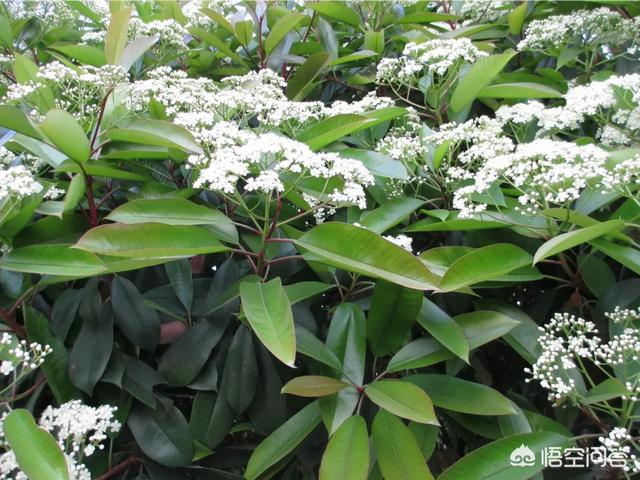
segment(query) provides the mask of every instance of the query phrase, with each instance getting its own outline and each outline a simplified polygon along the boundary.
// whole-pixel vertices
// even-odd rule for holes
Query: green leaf
[[[254,31],[254,25],[252,20],[246,20],[244,21],[238,21],[233,24],[233,32],[235,36],[238,40],[242,46],[247,47],[251,41],[253,37]]]
[[[492,55],[479,59],[469,70],[463,78],[458,83],[452,94],[449,106],[452,111],[456,114],[460,112],[473,101],[484,88],[497,76],[516,53],[514,50],[506,50],[504,53]]]
[[[314,254],[314,259],[336,267],[376,278],[380,278],[405,287],[421,290],[435,289],[435,281],[432,275],[422,262],[410,253],[368,230],[347,224],[329,222],[316,226],[294,242],[299,246]]]
[[[106,270],[105,266],[98,257],[90,253],[70,248],[66,245],[46,244],[48,245],[32,245],[15,249],[3,256],[0,260],[0,268],[12,271],[24,272],[45,275],[59,275],[80,277],[97,275]]]
[[[301,13],[295,12],[291,12],[279,19],[273,26],[264,42],[264,47],[265,51],[268,56],[285,37],[288,33],[297,27],[307,17]]]
[[[276,278],[266,283],[247,281],[240,283],[240,293],[242,308],[253,330],[264,345],[281,361],[287,365],[293,367],[295,363],[296,339],[294,331],[293,316],[288,297],[282,286],[280,278]]]
[[[253,452],[248,462],[244,475],[247,480],[254,480],[290,454],[315,428],[321,422],[320,411],[316,400],[305,407],[293,416],[264,440]]]
[[[90,395],[94,387],[104,372],[110,359],[113,347],[113,315],[111,305],[106,303],[101,306],[97,318],[88,315],[84,316],[82,327],[69,355],[69,376],[74,385]]]
[[[159,35],[148,37],[141,37],[134,40],[125,47],[120,58],[117,63],[127,71],[128,71],[137,60],[159,40]]]
[[[388,201],[383,204],[377,209],[365,212],[361,217],[359,223],[364,227],[376,233],[380,234],[397,225],[410,216],[410,214],[422,206],[425,202],[419,199],[407,197],[399,197]]]
[[[15,409],[6,416],[3,423],[3,430],[11,449],[15,455],[16,461],[22,472],[31,480],[69,480],[67,465],[64,455],[53,436],[37,425],[30,412],[24,409]]]
[[[400,18],[394,21],[397,24],[408,24],[415,23],[419,24],[424,23],[429,23],[440,22],[450,20],[454,20],[457,18],[455,15],[451,14],[435,12],[419,12],[415,13],[411,13],[407,14]]]
[[[331,1],[327,0],[325,1],[313,3],[309,6],[322,15],[338,21],[346,23],[355,27],[360,27],[361,20],[359,15],[352,9],[343,3],[336,1]]]
[[[13,46],[13,35],[10,21],[8,17],[4,15],[0,15],[0,45],[10,50]]]
[[[509,32],[514,35],[517,35],[521,33],[523,25],[527,15],[528,7],[528,3],[523,3],[512,9],[508,16]]]
[[[137,119],[123,127],[111,129],[105,132],[104,136],[112,140],[178,149],[198,154],[203,152],[201,147],[187,130],[179,126],[164,120],[146,119]]]
[[[178,226],[153,223],[145,223],[141,224],[116,224],[102,225],[90,230],[82,236],[74,246],[74,248],[100,254],[122,257],[138,257],[136,258],[190,256],[208,253],[215,253],[227,250],[225,246],[220,243],[211,232],[203,228],[194,226]]]
[[[76,162],[83,163],[87,161],[91,154],[91,148],[85,133],[76,120],[72,115],[62,110],[55,109],[49,111],[46,115],[44,120],[40,123],[39,127],[52,142],[57,147],[70,158]]]
[[[384,356],[395,352],[404,340],[415,321],[421,306],[423,297],[422,291],[405,288],[382,280],[378,280],[373,291],[373,297],[367,323],[367,332],[371,349],[375,356]]]
[[[511,415],[517,413],[511,401],[494,389],[481,384],[464,380],[447,375],[433,374],[418,374],[404,377],[405,381],[413,383],[423,389],[429,396],[435,406],[449,410],[476,415]]]
[[[374,403],[397,416],[425,424],[439,425],[433,407],[431,400],[427,394],[420,388],[413,384],[398,380],[380,380],[367,385],[365,389],[365,393],[370,400]]]
[[[448,315],[436,305],[424,297],[417,318],[418,323],[445,347],[461,359],[468,363],[469,349],[470,349],[468,341],[462,328]]]
[[[118,276],[111,282],[111,296],[115,319],[120,329],[128,340],[134,344],[147,350],[152,351],[160,340],[160,320],[156,311],[145,305],[143,296],[132,282],[124,277]]]
[[[443,291],[451,291],[456,290],[485,281],[498,278],[517,269],[531,264],[533,258],[526,252],[513,244],[499,243],[476,249],[461,257],[452,264],[441,279],[439,286]]]
[[[331,395],[336,393],[349,386],[348,384],[340,380],[334,378],[316,375],[302,376],[296,377],[289,381],[280,391],[284,394],[290,394],[305,397],[317,397]]]
[[[63,44],[55,44],[48,47],[54,51],[59,52],[82,63],[96,67],[100,67],[106,64],[107,62],[106,56],[103,50],[93,46],[89,45]]]
[[[608,256],[615,260],[640,276],[640,252],[638,249],[619,245],[615,243],[601,238],[593,239],[589,243]],[[0,267],[2,267],[2,263],[0,260]]]
[[[50,388],[57,402],[61,404],[66,402],[75,398],[81,398],[81,392],[71,383],[68,372],[69,359],[69,355],[62,340],[51,333],[48,320],[43,314],[31,307],[27,306],[24,311],[25,325],[27,329],[29,340],[38,342],[42,345],[50,345],[53,351],[44,358],[44,362],[41,366],[43,372],[47,380],[48,387]]]
[[[314,124],[297,136],[297,139],[307,144],[312,150],[316,151],[345,136],[365,130],[403,115],[406,114],[406,110],[398,107],[389,107],[365,114],[343,114],[334,116],[320,121]]]
[[[224,438],[227,435],[233,424],[234,415],[227,403],[223,395],[218,395],[213,392],[198,392],[195,396],[191,413],[190,422],[191,430],[194,438],[205,445],[209,448],[215,448]]]
[[[581,402],[588,405],[616,399],[622,396],[625,397],[630,396],[630,392],[621,381],[616,378],[608,378],[598,384],[589,390]]]
[[[303,281],[284,286],[285,291],[292,305],[306,299],[312,298],[333,288],[334,288],[334,285],[313,281]]]
[[[467,480],[471,478],[475,480],[524,480],[529,479],[544,468],[540,459],[543,449],[547,447],[568,446],[568,439],[556,433],[546,432],[533,432],[535,433],[517,434],[504,438],[483,446],[467,454],[441,474],[438,480]],[[513,466],[510,461],[512,452],[524,445],[534,453],[536,461],[532,466]]]
[[[337,372],[342,372],[342,365],[340,361],[332,351],[328,348],[314,335],[306,329],[298,325],[295,329],[296,337],[296,347],[298,352],[302,354],[310,357],[332,368]]]
[[[323,455],[319,473],[320,480],[367,480],[369,467],[369,448],[367,428],[366,423],[363,417],[356,415],[345,421],[331,437]]]
[[[105,39],[105,54],[108,62],[113,65],[118,64],[126,45],[130,17],[131,15],[132,7],[126,7],[112,14],[107,31]]]
[[[129,224],[144,223],[161,223],[169,225],[233,225],[233,221],[217,210],[205,207],[181,198],[158,198],[156,199],[138,199],[123,204],[113,210],[106,218],[113,221]]]
[[[543,244],[536,252],[534,258],[535,263],[581,244],[592,240],[615,230],[622,228],[626,223],[622,220],[612,220],[600,223],[584,228],[571,231],[554,237]]]
[[[498,338],[507,333],[520,323],[501,313],[490,311],[476,311],[456,316],[455,321],[463,330],[468,341],[469,348],[473,349]],[[453,357],[454,355],[434,338],[422,337],[410,343],[397,352],[390,361],[387,367],[388,372],[394,372],[407,369],[419,368],[435,364]]]
[[[22,110],[17,107],[10,105],[0,105],[0,127],[6,128],[22,134],[32,138],[39,139],[40,135],[36,130],[29,119]]]
[[[100,160],[96,160],[80,165],[71,160],[65,160],[56,166],[55,170],[59,172],[74,173],[83,173],[88,175],[127,180],[147,182],[151,177],[141,175],[118,167],[111,163],[108,163]]]
[[[287,97],[295,101],[304,99],[312,86],[314,81],[323,71],[327,66],[330,60],[330,55],[325,52],[317,52],[309,57],[296,71],[288,82],[287,89]]]
[[[191,262],[189,259],[179,259],[165,264],[165,271],[169,279],[174,292],[187,312],[191,312],[191,307],[193,302],[194,292]]]
[[[127,423],[138,445],[146,455],[164,465],[171,466],[186,466],[191,464],[193,453],[193,441],[188,424],[181,412],[169,400],[160,398],[156,410],[142,405],[135,405],[128,418]]]
[[[216,35],[212,33],[197,27],[189,27],[189,32],[201,39],[232,59],[240,63],[244,63],[243,59],[226,45],[227,44]]]
[[[390,413],[380,410],[375,416],[372,427],[372,435],[379,467],[385,480],[431,480],[434,478],[429,471],[423,456],[413,434],[400,420]]]
[[[244,412],[254,399],[258,377],[257,363],[250,329],[243,325],[236,330],[226,357],[220,391],[229,406],[237,416]]]
[[[362,308],[354,304],[348,303],[342,303],[336,308],[329,327],[326,340],[326,345],[335,355],[343,366],[337,371],[343,373],[343,380],[361,387],[364,379],[366,355],[366,319]],[[360,397],[359,393],[354,389],[344,389],[334,396],[320,398],[320,406],[324,422],[330,435],[345,421],[351,416],[356,407]]]
[[[67,190],[67,192],[64,198],[63,211],[68,212],[74,210],[80,203],[84,196],[85,192],[85,177],[81,174],[76,174],[72,179]]]
[[[212,350],[218,343],[222,337],[228,324],[228,317],[203,318],[200,322],[188,329],[186,333],[176,342],[171,345],[162,356],[158,365],[158,372],[171,386],[185,386],[190,384],[197,376],[211,355]]]
[[[478,98],[494,98],[517,99],[546,98],[562,98],[562,93],[546,85],[529,82],[515,82],[513,83],[503,83],[490,85],[482,89],[477,95]]]

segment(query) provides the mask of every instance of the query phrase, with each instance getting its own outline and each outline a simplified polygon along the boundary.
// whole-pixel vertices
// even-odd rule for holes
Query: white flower
[[[10,374],[14,371],[14,367],[12,362],[7,360],[3,360],[0,366],[0,374],[1,372],[5,376]]]
[[[383,237],[387,240],[395,244],[396,245],[401,247],[409,252],[412,252],[412,238],[405,235],[399,234],[401,235],[393,236],[389,235]]]
[[[18,200],[24,197],[40,192],[43,186],[35,180],[31,172],[25,166],[19,165],[6,168],[0,166],[0,203],[6,199],[11,198]]]

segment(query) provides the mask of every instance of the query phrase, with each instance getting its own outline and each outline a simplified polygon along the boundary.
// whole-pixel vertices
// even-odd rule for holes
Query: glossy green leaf
[[[361,21],[359,15],[353,9],[341,2],[329,0],[325,1],[314,3],[309,6],[322,15],[338,21],[346,23],[355,27],[359,27]]]
[[[84,176],[80,174],[76,174],[71,181],[67,190],[67,192],[64,198],[63,211],[66,212],[74,210],[79,204],[82,200],[84,196],[85,192],[85,180]]]
[[[416,319],[422,303],[423,295],[422,291],[410,289],[378,279],[373,291],[373,297],[367,323],[367,334],[372,352],[377,356],[384,356],[395,352],[405,339]]]
[[[189,256],[207,253],[214,253],[228,250],[225,246],[220,243],[211,232],[203,228],[195,226],[178,226],[153,223],[145,223],[141,224],[116,224],[102,225],[90,230],[82,236],[74,246],[75,249],[106,255],[143,258],[154,257],[168,257]]]
[[[640,251],[635,248],[620,245],[602,238],[597,238],[588,242],[605,254],[631,270],[640,276]],[[0,260],[0,267],[2,266],[2,262]]]
[[[225,331],[229,319],[219,318],[204,318],[185,333],[176,343],[172,344],[162,356],[158,365],[158,372],[170,385],[179,386],[189,385],[197,376],[209,358],[213,349],[217,345]]]
[[[435,282],[432,275],[422,263],[410,253],[386,240],[373,232],[352,225],[328,222],[317,226],[295,241],[296,245],[314,254],[314,258],[330,265],[350,271],[389,281],[396,284],[419,290],[435,289]]]
[[[482,90],[493,81],[493,79],[497,76],[516,53],[514,50],[508,50],[503,53],[492,55],[482,58],[472,65],[468,72],[458,83],[452,94],[449,106],[454,113],[460,112],[475,99]]]
[[[265,53],[270,54],[280,42],[284,39],[286,35],[297,27],[307,16],[297,12],[290,12],[279,19],[272,27],[264,42]]]
[[[105,266],[99,258],[91,253],[71,248],[65,245],[46,244],[48,245],[34,245],[18,248],[3,256],[0,260],[0,267],[7,270],[45,275],[56,275],[75,276],[79,277],[97,275],[106,270]]]
[[[368,385],[365,389],[365,393],[370,400],[379,406],[392,413],[398,416],[421,423],[436,425],[439,424],[436,417],[431,400],[427,394],[420,388],[413,384],[398,380],[379,380]]]
[[[202,149],[189,132],[185,129],[168,121],[151,119],[139,119],[133,121],[125,126],[108,130],[104,135],[111,140],[143,144],[155,146],[173,148],[195,153],[202,153]]]
[[[290,454],[315,428],[321,422],[320,411],[316,400],[302,409],[265,439],[253,452],[248,462],[244,475],[247,480],[254,480],[273,466]]]
[[[40,135],[36,130],[29,118],[25,115],[23,111],[17,107],[10,105],[0,105],[0,127],[6,128],[22,134],[32,138],[40,139]]]
[[[367,480],[369,468],[369,446],[366,422],[363,417],[356,415],[343,423],[340,427],[331,437],[323,455],[319,473],[320,480]]]
[[[117,325],[127,338],[135,345],[150,351],[154,349],[160,338],[160,320],[156,311],[145,305],[143,296],[132,282],[124,277],[118,276],[111,283],[111,295],[114,314]]]
[[[190,259],[179,259],[165,264],[165,271],[169,279],[173,290],[176,295],[187,312],[191,312],[191,307],[193,302],[194,292],[192,270]]]
[[[268,282],[262,283],[248,281],[240,283],[240,295],[243,310],[251,327],[263,344],[281,361],[287,365],[294,366],[295,361],[296,341],[294,330],[293,317],[288,297],[282,286],[280,278],[276,278]]]
[[[506,334],[519,324],[519,322],[499,312],[485,311],[476,311],[454,317],[455,322],[463,329],[471,350]],[[394,355],[387,366],[387,370],[391,372],[428,366],[453,357],[452,353],[434,338],[423,337],[413,341],[405,346]]]
[[[340,380],[334,378],[316,375],[295,377],[282,387],[282,394],[290,394],[305,397],[317,397],[331,395],[349,386],[348,384]]]
[[[69,376],[74,385],[90,395],[94,387],[104,372],[110,359],[113,347],[113,312],[110,304],[103,304],[99,310],[98,318],[86,315],[83,319],[83,324],[79,334],[73,345],[69,355]]]
[[[529,479],[544,468],[541,459],[543,449],[549,447],[568,446],[567,438],[556,433],[548,432],[533,432],[535,433],[518,434],[504,438],[483,446],[469,453],[442,473],[437,480],[467,480],[471,478],[479,480],[524,480]],[[535,454],[535,461],[533,465],[512,465],[510,461],[513,452],[524,445]]]
[[[482,89],[476,96],[480,98],[495,98],[518,99],[543,98],[562,98],[562,93],[546,85],[529,82],[515,82],[513,83],[502,83],[490,85]]]
[[[113,210],[106,218],[115,222],[131,224],[138,223],[161,223],[169,225],[232,225],[232,221],[218,210],[212,209],[181,198],[157,198],[155,199],[138,199],[123,204]]]
[[[608,378],[606,379],[589,390],[582,401],[583,403],[588,405],[596,403],[599,403],[621,397],[626,397],[630,395],[629,391],[621,381],[616,378]]]
[[[317,52],[309,57],[298,69],[288,82],[287,91],[288,98],[295,100],[301,100],[305,98],[313,84],[314,80],[321,74],[328,64],[330,60],[329,54],[325,52]]]
[[[76,120],[72,115],[62,110],[55,109],[49,111],[39,126],[40,128],[56,147],[70,158],[76,162],[83,163],[87,161],[91,154],[91,147],[85,133]]]
[[[517,269],[531,264],[532,258],[528,253],[515,245],[503,243],[499,243],[476,249],[461,257],[452,264],[441,279],[439,286],[442,290],[449,291],[456,290],[485,281],[494,279],[502,276]]]
[[[332,368],[338,372],[342,372],[342,364],[335,354],[328,348],[314,335],[306,329],[298,325],[295,329],[296,337],[296,347],[298,352],[322,363]]]
[[[127,419],[127,424],[137,443],[144,453],[161,464],[169,466],[186,466],[192,463],[193,451],[193,441],[188,424],[181,412],[168,399],[160,399],[155,410],[142,405],[135,405]]]
[[[126,7],[112,14],[107,31],[105,39],[105,54],[108,62],[113,65],[118,64],[126,45],[129,22],[132,10],[132,7]]]
[[[41,368],[47,380],[47,383],[53,394],[57,402],[61,404],[76,398],[81,398],[81,393],[72,383],[69,377],[68,369],[69,361],[69,354],[62,340],[56,336],[51,332],[48,319],[43,314],[31,307],[25,306],[24,315],[27,332],[30,340],[40,343],[42,345],[50,345],[53,351],[45,357]]]
[[[18,409],[11,411],[3,420],[3,432],[15,456],[16,461],[20,469],[30,480],[68,480],[69,476],[65,457],[53,436],[38,426],[30,412],[24,409]]]
[[[362,215],[359,223],[364,227],[376,233],[380,234],[397,225],[425,203],[422,200],[408,197],[399,197],[388,201],[383,204],[377,209],[366,212]]]
[[[101,49],[90,45],[62,44],[53,44],[50,48],[55,51],[77,60],[82,63],[96,67],[101,67],[107,63],[105,52]]]
[[[304,281],[283,286],[291,304],[294,304],[300,301],[312,298],[334,288],[334,286],[329,284],[313,281]]]
[[[534,258],[535,263],[581,244],[587,242],[604,235],[612,231],[622,228],[626,222],[619,220],[611,220],[580,229],[575,230],[562,234],[556,236],[544,243],[536,252]]]
[[[511,415],[517,413],[511,401],[495,390],[482,384],[472,382],[447,375],[433,374],[418,374],[404,377],[405,381],[413,383],[423,389],[429,396],[435,406],[449,410],[476,415]]]
[[[135,62],[148,50],[159,41],[159,35],[148,37],[141,37],[134,40],[125,47],[118,61],[119,65],[128,71]]]
[[[257,364],[251,332],[246,326],[242,325],[235,332],[226,357],[220,391],[229,407],[237,416],[244,412],[252,402],[255,395],[258,378]]]
[[[417,318],[418,323],[446,348],[463,360],[468,363],[469,349],[469,343],[462,328],[448,315],[436,305],[424,297]]]
[[[375,416],[372,427],[372,435],[379,467],[385,479],[390,480],[432,480],[433,478],[428,468],[414,436],[410,430],[397,417],[381,409]]]

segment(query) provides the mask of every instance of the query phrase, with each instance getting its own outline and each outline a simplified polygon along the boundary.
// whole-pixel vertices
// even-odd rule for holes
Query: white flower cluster
[[[595,352],[600,344],[600,339],[596,335],[598,331],[593,323],[569,314],[556,313],[552,319],[543,327],[539,327],[541,334],[538,341],[542,348],[542,353],[531,368],[525,368],[525,372],[532,376],[525,381],[538,380],[543,388],[549,391],[549,400],[558,403],[563,399],[576,393],[576,382],[574,378],[577,366],[576,358],[593,358]]]
[[[621,324],[624,328],[623,332],[615,335],[607,342],[603,342],[598,336],[598,331],[593,323],[572,315],[557,313],[550,322],[539,329],[543,332],[538,340],[543,352],[530,369],[524,370],[532,376],[527,382],[533,379],[540,381],[542,387],[549,391],[549,400],[559,403],[567,397],[577,399],[580,395],[576,388],[576,379],[579,374],[585,374],[583,360],[588,360],[599,367],[604,372],[621,366],[634,372],[638,365],[640,346],[640,332],[634,324],[640,317],[637,311],[621,309],[617,306],[615,311],[606,314],[614,323]],[[640,385],[637,378],[631,377],[623,383],[627,392],[621,399],[637,402],[640,397]]]
[[[376,81],[382,84],[414,84],[418,78],[426,74],[443,76],[454,66],[460,66],[466,63],[472,63],[489,54],[480,50],[467,38],[458,39],[434,39],[418,44],[410,42],[405,45],[402,55],[398,58],[385,58],[380,61],[377,68]]]
[[[0,365],[0,373],[6,376],[16,371],[19,367],[23,373],[34,370],[40,366],[44,361],[44,357],[52,353],[52,348],[48,345],[42,345],[36,342],[29,343],[25,340],[18,341],[15,336],[5,331],[0,338],[0,350],[7,359],[3,360]]]
[[[333,185],[330,180],[338,180],[341,186],[317,193],[336,205],[353,204],[365,209],[366,203],[364,187],[373,183],[373,177],[363,164],[357,160],[345,159],[334,153],[315,153],[305,144],[271,132],[259,134],[249,130],[240,129],[236,124],[229,122],[216,122],[210,117],[205,115],[179,114],[176,118],[176,122],[193,132],[195,137],[205,149],[205,155],[191,155],[188,160],[189,164],[199,172],[193,186],[198,188],[202,187],[229,194],[234,192],[240,179],[244,180],[244,189],[248,191],[277,192],[285,192],[285,176],[290,184],[311,177],[323,179],[326,185]]]
[[[386,155],[396,160],[402,161],[407,164],[419,163],[423,158],[427,152],[427,146],[423,140],[421,134],[422,125],[417,118],[414,120],[410,120],[403,125],[398,125],[391,128],[384,137],[376,145],[376,151]]]
[[[18,200],[22,198],[42,191],[43,187],[34,177],[31,171],[22,165],[6,167],[0,164],[0,205],[6,203],[9,199]]]
[[[96,113],[100,102],[108,90],[117,85],[128,81],[128,74],[122,67],[115,65],[105,65],[98,68],[90,66],[85,66],[72,68],[57,61],[54,61],[41,66],[37,74],[37,81],[24,84],[13,84],[8,87],[6,94],[0,101],[6,103],[17,103],[37,110],[36,96],[39,89],[48,87],[54,94],[56,107],[65,110],[82,118]],[[32,116],[38,116],[33,112]],[[39,112],[43,114],[47,112]]]
[[[617,12],[605,7],[589,10],[580,10],[564,15],[549,16],[542,19],[529,22],[523,38],[518,45],[519,50],[544,50],[554,48],[559,48],[568,44],[589,45],[617,47],[627,42],[637,39],[639,25],[637,19],[626,19]]]
[[[598,437],[598,441],[606,450],[610,456],[612,453],[619,454],[619,458],[626,458],[626,465],[622,468],[626,473],[635,474],[640,472],[640,461],[635,453],[631,452],[637,452],[637,448],[633,440],[633,436],[629,432],[627,428],[618,426],[611,429],[607,436],[602,436]],[[632,449],[632,444],[634,448]]]
[[[62,449],[77,456],[81,459],[94,453],[96,449],[104,449],[103,441],[107,439],[108,433],[115,433],[120,430],[121,426],[120,422],[114,418],[117,408],[109,405],[102,405],[98,407],[92,407],[84,404],[79,400],[72,400],[56,408],[49,405],[43,412],[39,422],[40,426],[54,435]]]
[[[413,239],[407,235],[401,234],[396,236],[390,235],[385,235],[384,238],[394,244],[408,251],[409,252],[413,253],[412,244]]]
[[[114,417],[117,408],[109,405],[102,405],[98,407],[92,407],[84,404],[79,400],[73,400],[55,408],[49,405],[43,413],[39,422],[39,426],[54,436],[63,452],[66,460],[70,480],[92,480],[91,472],[83,463],[85,457],[92,455],[95,451],[104,449],[103,443],[107,438],[108,434],[118,432],[122,426]],[[0,480],[28,480],[27,476],[20,470],[13,451],[9,450],[0,455]],[[0,443],[7,449],[8,445],[1,431],[0,424]],[[4,421],[5,414],[0,421]]]
[[[537,100],[501,107],[496,111],[495,118],[479,117],[460,124],[452,123],[444,125],[426,140],[433,145],[447,144],[448,148],[456,151],[455,162],[443,166],[447,181],[454,187],[454,205],[465,216],[484,211],[488,206],[478,200],[479,196],[486,194],[490,187],[504,181],[519,192],[520,209],[528,213],[551,204],[567,204],[577,199],[587,186],[603,192],[616,192],[625,197],[637,197],[640,183],[640,156],[636,155],[630,158],[614,162],[606,151],[594,145],[580,145],[555,139],[554,135],[559,132],[580,134],[580,126],[588,120],[594,120],[600,127],[598,135],[604,144],[635,145],[640,138],[640,74],[630,74],[571,88],[564,96],[565,106],[547,108]],[[518,131],[528,124],[537,124],[536,138],[528,144],[518,138]],[[507,133],[515,134],[520,143],[516,144]]]
[[[464,25],[493,22],[509,11],[508,7],[512,6],[511,0],[494,0],[490,1],[482,0],[465,0],[458,3],[459,7],[457,15],[465,20],[461,23]]]

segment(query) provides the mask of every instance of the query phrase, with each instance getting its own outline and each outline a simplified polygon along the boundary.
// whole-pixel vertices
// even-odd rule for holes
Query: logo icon
[[[535,453],[527,446],[521,443],[521,446],[513,450],[510,456],[510,465],[518,467],[526,467],[533,466],[536,460],[535,457]]]

